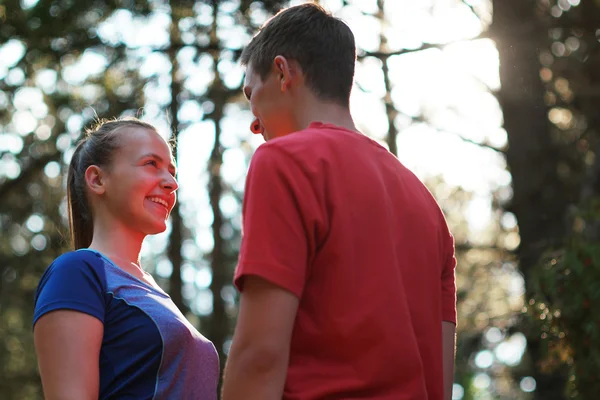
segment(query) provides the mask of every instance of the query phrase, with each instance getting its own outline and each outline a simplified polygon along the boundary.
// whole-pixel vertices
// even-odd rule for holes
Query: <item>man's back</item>
[[[282,185],[274,184],[269,195],[282,197],[280,209],[264,211],[298,217],[283,224],[277,243],[268,243],[262,248],[242,248],[235,283],[244,275],[254,274],[285,288],[298,296],[300,301],[292,338],[284,398],[289,399],[443,399],[441,320],[455,321],[454,255],[452,238],[439,207],[425,186],[389,152],[363,135],[330,125],[313,123],[306,130],[270,141],[259,149],[254,157],[267,159]],[[268,262],[269,254],[286,251],[289,262]],[[287,225],[292,232],[296,220],[305,239],[286,234]],[[244,218],[258,218],[260,205],[252,204]],[[247,183],[254,179],[252,164]],[[303,249],[294,254],[295,247]]]

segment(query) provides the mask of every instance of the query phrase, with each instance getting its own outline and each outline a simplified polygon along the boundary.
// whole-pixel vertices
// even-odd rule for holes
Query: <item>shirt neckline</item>
[[[83,248],[76,251],[86,251],[91,252],[99,256],[103,259],[110,265],[146,287],[155,291],[165,296],[170,297],[162,288],[153,286],[142,280],[120,267],[113,261],[108,257],[102,253],[96,250],[87,248]]]

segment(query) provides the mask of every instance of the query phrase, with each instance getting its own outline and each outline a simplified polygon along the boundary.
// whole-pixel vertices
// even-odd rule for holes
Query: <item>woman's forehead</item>
[[[147,128],[130,127],[120,132],[119,142],[120,140],[120,147],[131,151],[132,152],[143,152],[150,148],[154,149],[156,153],[159,149],[161,152],[171,154],[171,148],[165,139],[155,131]]]

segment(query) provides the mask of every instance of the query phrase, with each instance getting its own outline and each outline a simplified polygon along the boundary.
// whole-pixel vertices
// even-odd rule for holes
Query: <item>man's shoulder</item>
[[[322,128],[314,128],[311,127],[280,137],[271,140],[265,143],[263,146],[283,147],[295,146],[293,147],[305,148],[314,147],[317,143],[329,141],[337,139],[326,129]]]
[[[310,159],[327,158],[333,153],[337,153],[346,148],[356,146],[370,146],[370,139],[363,134],[332,125],[320,124],[313,123],[307,128],[282,137],[275,138],[260,146],[265,150],[270,149],[287,154],[299,160]]]
[[[303,130],[285,136],[272,139],[260,145],[256,150],[253,159],[265,159],[285,161],[287,163],[292,160],[301,162],[309,158],[314,158],[317,154],[322,151],[325,140],[325,135],[319,132],[312,130]]]

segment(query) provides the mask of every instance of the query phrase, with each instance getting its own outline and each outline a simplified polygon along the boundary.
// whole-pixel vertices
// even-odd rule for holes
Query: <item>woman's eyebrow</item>
[[[164,159],[162,157],[155,153],[149,153],[142,156],[141,159],[146,158],[152,158],[156,160],[161,163],[164,163]],[[171,161],[168,166],[170,172],[174,175],[176,174],[177,170],[175,164]]]

